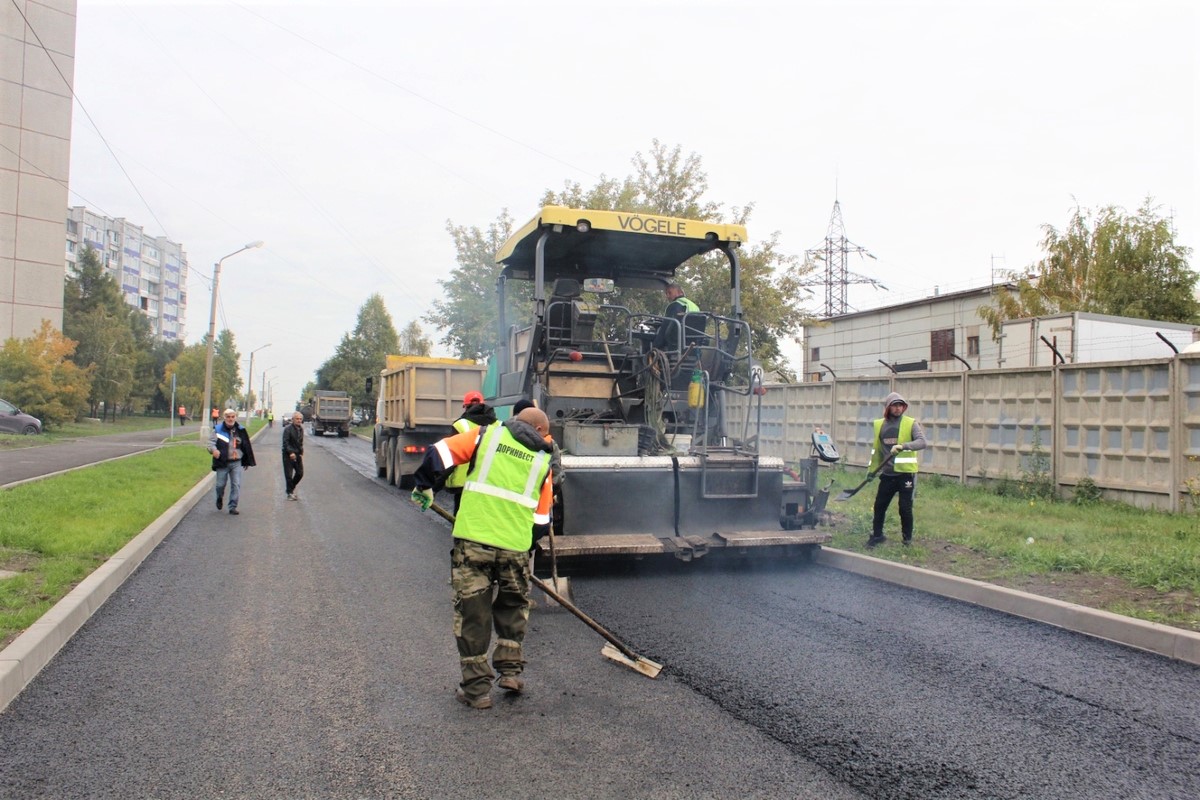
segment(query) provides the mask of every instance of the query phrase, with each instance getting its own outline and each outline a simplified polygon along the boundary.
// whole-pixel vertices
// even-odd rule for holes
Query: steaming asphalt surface
[[[573,578],[576,601],[637,651],[668,666],[655,682],[600,658],[600,639],[562,610],[535,609],[527,642],[527,694],[486,712],[468,710],[451,699],[457,676],[447,581],[448,526],[432,514],[419,515],[398,491],[376,480],[367,441],[310,437],[300,503],[284,501],[275,428],[255,443],[261,467],[249,471],[239,518],[200,504],[0,718],[0,797],[105,798],[109,797],[532,798],[1196,798],[1200,792],[1200,668],[816,566],[741,572],[703,568]]]

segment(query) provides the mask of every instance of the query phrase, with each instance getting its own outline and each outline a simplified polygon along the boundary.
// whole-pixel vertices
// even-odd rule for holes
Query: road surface
[[[0,717],[0,797],[641,798],[1196,798],[1200,792],[1200,668],[815,565],[735,572],[706,566],[575,578],[577,603],[644,655],[667,665],[656,682],[602,659],[599,638],[560,609],[535,608],[527,644],[527,693],[516,700],[500,696],[491,711],[473,711],[453,702],[458,667],[449,625],[448,526],[375,478],[367,442],[310,436],[300,503],[284,500],[276,429],[255,443],[261,466],[248,471],[240,517],[230,517],[205,499]]]

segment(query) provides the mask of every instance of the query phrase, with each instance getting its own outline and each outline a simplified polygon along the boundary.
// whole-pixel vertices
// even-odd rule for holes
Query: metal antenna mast
[[[872,285],[886,291],[886,287],[873,278],[849,272],[847,264],[848,255],[853,253],[876,259],[868,250],[851,242],[846,238],[839,200],[835,199],[827,235],[820,247],[805,251],[811,260],[824,262],[824,277],[811,279],[803,285],[825,285],[825,302],[823,316],[827,318],[843,315],[850,311],[847,300],[847,288],[851,283]]]

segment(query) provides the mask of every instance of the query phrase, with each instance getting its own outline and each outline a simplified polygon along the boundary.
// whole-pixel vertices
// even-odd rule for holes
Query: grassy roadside
[[[864,544],[870,532],[875,485],[871,483],[848,502],[832,502],[838,491],[861,482],[863,473],[839,470],[832,473],[835,483],[828,508],[835,547],[1023,590],[1129,616],[1200,631],[1200,513],[1166,514],[1103,501],[1082,504],[1025,496],[1016,490],[1003,497],[986,488],[963,486],[937,475],[920,475],[915,503],[915,540],[911,549],[900,545],[898,513],[893,501],[885,528],[889,543],[868,551]]]
[[[0,490],[0,574],[17,573],[10,577],[0,577],[0,648],[4,647],[74,587],[180,499],[211,471],[211,457],[197,442],[198,429],[194,427],[177,438],[179,444]],[[252,435],[265,424],[256,418],[248,425]]]
[[[177,501],[211,470],[211,459],[201,447],[184,445],[168,447],[0,491],[0,569],[19,573],[0,581],[0,647],[7,644],[80,582]]]

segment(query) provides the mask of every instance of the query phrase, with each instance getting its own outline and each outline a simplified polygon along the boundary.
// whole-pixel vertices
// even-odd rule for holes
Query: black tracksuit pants
[[[903,540],[910,540],[913,535],[913,498],[915,490],[916,473],[881,474],[875,501],[872,534],[873,538],[882,536],[886,514],[894,496],[898,496],[898,506]]]
[[[302,479],[304,474],[303,465],[303,457],[299,454],[293,461],[286,452],[283,456],[283,470],[287,494],[291,494]]]

